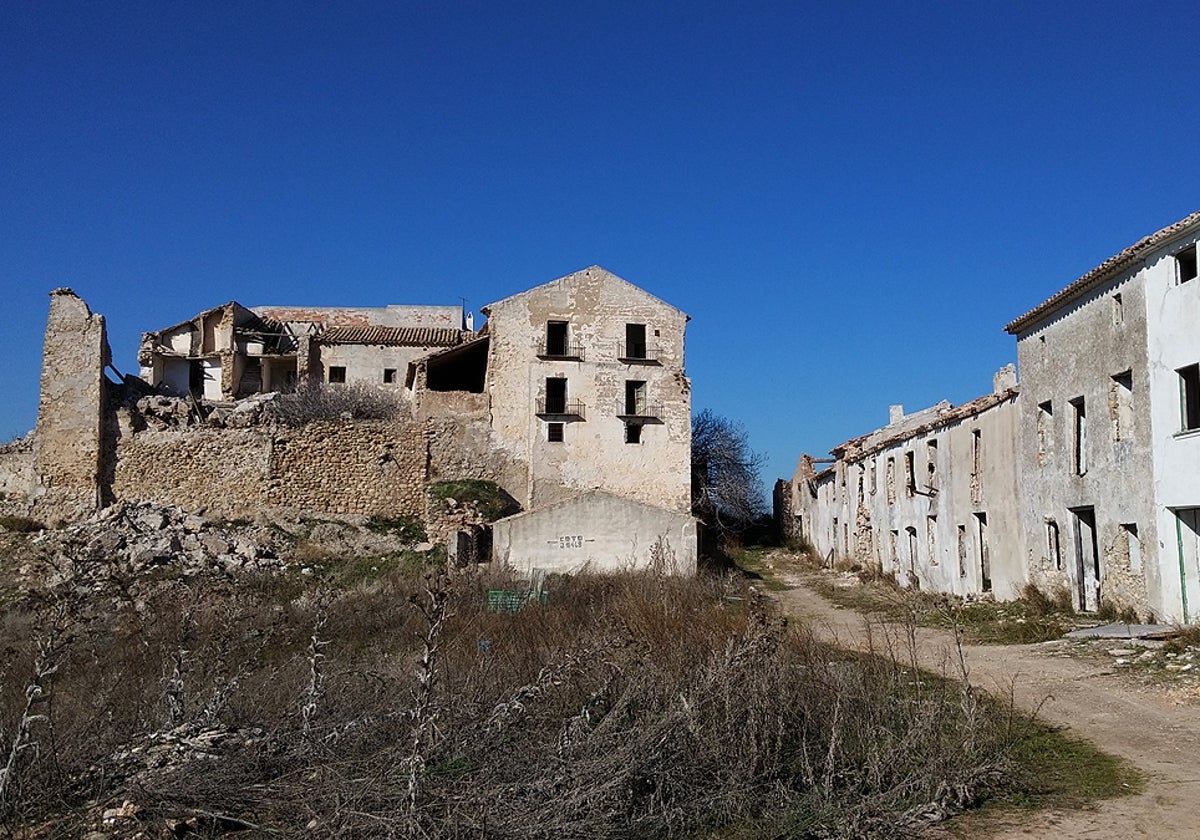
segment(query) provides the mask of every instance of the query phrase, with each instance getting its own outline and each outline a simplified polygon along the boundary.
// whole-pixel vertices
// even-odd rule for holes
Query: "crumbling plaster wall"
[[[1044,588],[1069,588],[1079,605],[1089,574],[1080,564],[1077,511],[1094,510],[1101,571],[1100,599],[1141,610],[1152,609],[1159,615],[1172,614],[1164,602],[1158,557],[1151,456],[1150,405],[1147,392],[1146,311],[1144,284],[1136,267],[1017,335],[1018,360],[1022,382],[1020,429],[1021,513],[1031,579]],[[1118,430],[1112,393],[1113,377],[1128,371],[1131,375],[1131,426]],[[1121,531],[1122,524],[1136,524],[1142,546],[1142,571],[1131,570]],[[1085,434],[1083,475],[1077,466],[1075,454],[1076,422],[1073,400],[1083,399]],[[1052,551],[1049,528],[1057,527],[1058,552]]]
[[[583,491],[598,488],[683,512],[690,511],[690,384],[684,373],[685,314],[601,268],[592,267],[493,304],[488,309],[490,337],[487,390],[490,396],[493,448],[525,471],[525,486],[513,495],[527,508],[552,504]],[[545,395],[545,380],[554,376],[567,379],[567,402],[584,404],[583,417],[566,420],[562,442],[548,441],[546,420],[536,414],[537,401]],[[659,408],[659,417],[643,426],[641,443],[625,443],[625,390],[627,380],[646,381],[646,403]],[[581,349],[581,359],[538,359],[538,347],[545,341],[548,321],[567,321],[569,343]],[[657,357],[656,363],[621,362],[628,323],[645,323],[648,343]]]
[[[27,511],[36,485],[35,456],[32,436],[28,436],[4,445],[0,445],[0,515],[24,515]]]

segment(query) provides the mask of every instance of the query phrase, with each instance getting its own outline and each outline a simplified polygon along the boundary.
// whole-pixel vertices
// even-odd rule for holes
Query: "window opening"
[[[547,424],[547,440],[550,442],[564,442],[564,434],[565,424],[561,422],[552,422]]]
[[[930,492],[936,491],[937,471],[938,440],[934,439],[927,442],[927,487]]]
[[[1112,436],[1114,441],[1128,440],[1132,438],[1133,409],[1132,402],[1132,371],[1126,371],[1112,377],[1110,385],[1110,416],[1112,424]]]
[[[547,321],[546,333],[545,356],[568,356],[568,321]]]
[[[396,380],[397,369],[384,369],[383,374],[383,382],[386,384],[393,384]]]
[[[631,416],[645,416],[647,407],[646,392],[646,381],[626,380],[625,387],[625,414]]]
[[[646,327],[644,324],[636,324],[630,323],[626,325],[625,358],[634,359],[647,359]]]
[[[990,553],[987,540],[987,516],[985,512],[975,513],[978,547],[978,552],[981,581],[981,591],[989,593],[992,589],[992,584],[990,564]]]
[[[906,496],[910,498],[914,495],[916,487],[914,468],[914,454],[911,450],[904,454],[905,478]]]
[[[938,559],[937,542],[937,517],[932,515],[927,517],[927,534],[929,566],[935,566],[939,565]]]
[[[642,424],[638,423],[625,423],[625,442],[628,444],[640,444],[642,441]]]
[[[1048,555],[1056,570],[1062,570],[1062,560],[1059,527],[1055,520],[1051,519],[1047,521],[1047,545]]]
[[[965,578],[967,573],[967,543],[966,526],[961,524],[957,526],[957,548],[959,572],[960,578]]]
[[[887,500],[889,504],[894,504],[896,500],[895,481],[895,461],[894,457],[888,457],[886,467],[886,482]]]
[[[1080,397],[1070,401],[1073,415],[1072,468],[1075,474],[1081,476],[1086,474],[1087,468],[1087,432],[1085,399]]]
[[[910,574],[915,578],[917,561],[917,533],[915,527],[910,526],[905,529],[907,537],[908,547],[908,562]]]
[[[552,377],[545,380],[546,393],[545,408],[545,413],[552,414],[566,414],[567,398],[567,380],[563,377]]]
[[[1177,370],[1180,377],[1180,388],[1181,422],[1183,431],[1188,431],[1200,428],[1200,364],[1194,364]]]
[[[1039,404],[1037,408],[1036,429],[1037,435],[1038,457],[1037,462],[1039,466],[1045,466],[1048,460],[1052,428],[1053,410],[1051,400]]]
[[[1194,245],[1175,254],[1178,276],[1178,283],[1182,284],[1196,278],[1198,273],[1197,266],[1197,247]]]
[[[328,373],[328,379],[329,383],[340,384],[344,384],[346,381],[346,367],[342,366],[330,366]]]
[[[1115,293],[1112,297],[1112,321],[1114,325],[1121,325],[1123,322],[1123,299],[1121,293]]]
[[[1128,568],[1133,572],[1141,572],[1140,542],[1136,523],[1121,523],[1120,528],[1125,545]]]

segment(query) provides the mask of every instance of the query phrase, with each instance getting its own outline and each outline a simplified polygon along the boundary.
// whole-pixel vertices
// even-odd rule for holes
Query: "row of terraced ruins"
[[[527,573],[668,563],[685,574],[696,568],[698,537],[691,510],[690,385],[684,370],[685,313],[596,266],[490,304],[480,328],[457,306],[315,307],[225,304],[143,336],[137,377],[113,369],[103,319],[67,288],[52,291],[36,429],[0,450],[0,510],[54,522],[75,520],[119,500],[153,500],[228,518],[277,512],[424,518],[449,545],[486,545],[486,558]],[[775,483],[775,518],[783,534],[805,540],[825,558],[876,566],[908,586],[972,596],[1015,597],[1026,583],[1069,591],[1079,610],[1107,605],[1157,620],[1192,623],[1200,612],[1200,284],[1197,273],[1198,212],[1139,241],[1006,325],[1016,340],[1017,363],[995,373],[991,393],[957,407],[945,402],[911,414],[892,405],[887,425],[834,447],[828,458],[802,455],[793,478]],[[259,409],[276,394],[316,385],[329,389],[375,387],[395,395],[396,415],[380,419],[326,418],[299,425],[280,424]],[[493,523],[438,517],[428,490],[436,481],[493,481],[517,511]]]

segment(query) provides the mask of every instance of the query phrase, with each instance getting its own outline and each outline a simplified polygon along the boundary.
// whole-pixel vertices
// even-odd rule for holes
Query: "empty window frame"
[[[895,481],[895,457],[888,457],[886,464],[886,476],[885,476],[887,496],[887,500],[889,504],[894,504],[896,500]]]
[[[1046,524],[1047,542],[1047,552],[1048,560],[1052,563],[1055,570],[1062,571],[1062,558],[1059,526],[1054,519],[1049,519]]]
[[[936,439],[932,439],[927,442],[927,469],[926,484],[928,489],[931,493],[935,491],[937,486],[937,474],[938,442]]]
[[[1087,471],[1087,430],[1086,405],[1083,396],[1070,401],[1072,412],[1072,469],[1075,475],[1084,476]]]
[[[992,586],[990,559],[990,552],[987,535],[988,521],[986,512],[972,514],[975,520],[980,576],[981,592],[991,592]]]
[[[1140,572],[1142,568],[1138,527],[1136,523],[1121,523],[1119,527],[1127,552],[1128,567],[1131,572]]]
[[[550,377],[545,379],[545,400],[544,411],[548,414],[565,414],[567,409],[567,381],[565,377]]]
[[[1053,412],[1052,402],[1048,400],[1038,404],[1036,422],[1037,454],[1037,460],[1038,466],[1045,466],[1049,459],[1049,452],[1052,446]]]
[[[346,382],[346,366],[331,366],[328,370],[328,383],[343,384]]]
[[[868,467],[869,471],[869,491],[871,495],[875,495],[877,491],[877,464],[874,458],[872,458],[869,463]]]
[[[638,380],[625,380],[625,414],[631,416],[647,416],[647,382]]]
[[[565,424],[561,422],[551,422],[546,425],[548,442],[563,442],[565,434]]]
[[[639,360],[648,359],[646,333],[646,324],[627,323],[623,358]]]
[[[904,453],[905,481],[906,496],[910,498],[915,494],[916,487],[916,483],[914,467],[914,454],[911,450]]]
[[[396,380],[397,369],[384,369],[383,374],[383,382],[386,384],[394,384]]]
[[[549,356],[565,357],[569,355],[568,328],[568,321],[548,321],[546,327],[546,337],[544,355]]]
[[[1200,429],[1200,364],[1194,364],[1177,370],[1180,380],[1180,393],[1181,427],[1183,431],[1190,431]]]
[[[927,517],[927,543],[929,563],[930,566],[939,566],[937,540],[937,520],[936,516],[931,515]]]
[[[1123,322],[1123,299],[1121,293],[1115,293],[1112,297],[1112,322],[1114,326],[1120,326]]]
[[[967,573],[967,559],[968,555],[966,526],[960,523],[957,527],[957,550],[959,578],[965,578]]]
[[[1174,254],[1177,271],[1177,282],[1181,284],[1197,278],[1197,249],[1195,245]]]
[[[640,444],[642,441],[642,432],[643,426],[641,423],[629,422],[625,424],[625,443],[630,444]]]
[[[979,477],[982,463],[982,438],[980,429],[976,429],[972,431],[972,460],[971,475],[975,477]]]
[[[1112,429],[1112,437],[1114,441],[1128,440],[1132,438],[1133,415],[1132,392],[1132,374],[1130,370],[1113,376],[1110,383],[1110,414]]]

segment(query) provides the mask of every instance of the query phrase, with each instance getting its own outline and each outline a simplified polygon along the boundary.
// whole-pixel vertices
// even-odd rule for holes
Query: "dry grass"
[[[979,695],[953,678],[914,671],[904,638],[880,638],[875,652],[855,655],[821,644],[732,580],[681,579],[646,573],[553,580],[550,603],[510,615],[486,611],[486,590],[513,585],[504,579],[436,574],[423,579],[388,572],[340,590],[330,584],[222,586],[173,580],[86,595],[66,587],[40,603],[7,610],[0,625],[0,756],[15,756],[0,803],[0,825],[15,833],[37,824],[60,836],[78,836],[95,827],[103,810],[130,803],[109,829],[121,835],[252,826],[282,836],[592,838],[677,837],[719,832],[742,837],[902,837],[984,799],[1017,791],[1019,750],[1039,730],[1004,704]]]

